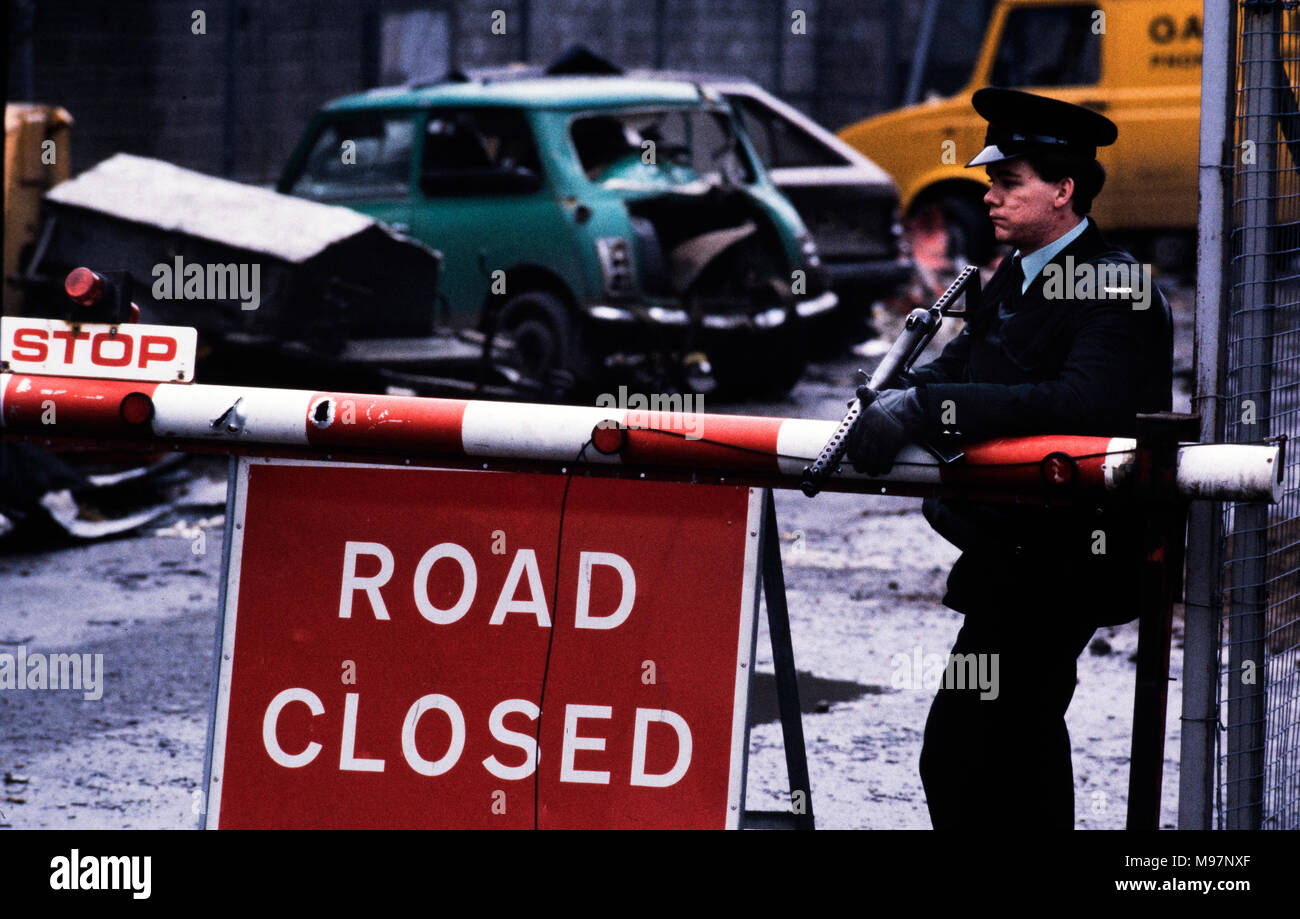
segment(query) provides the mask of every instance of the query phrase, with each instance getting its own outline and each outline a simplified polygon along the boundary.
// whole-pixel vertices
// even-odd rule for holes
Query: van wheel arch
[[[927,187],[915,197],[907,212],[908,222],[914,225],[919,221],[941,220],[947,236],[947,255],[954,260],[982,265],[991,260],[997,249],[997,242],[982,199],[988,188],[981,183],[964,180],[949,180]]]

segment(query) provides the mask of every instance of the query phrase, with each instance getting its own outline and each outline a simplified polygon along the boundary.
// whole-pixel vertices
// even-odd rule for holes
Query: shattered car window
[[[603,184],[663,186],[705,181],[749,184],[755,180],[753,168],[739,143],[730,120],[720,112],[668,109],[664,110],[606,113],[582,116],[573,121],[570,133],[582,167],[589,179]]]
[[[848,165],[848,161],[796,125],[756,100],[742,96],[731,96],[731,100],[746,134],[766,168],[832,167]]]
[[[316,200],[405,197],[409,191],[414,131],[410,114],[386,117],[372,116],[356,117],[332,122],[323,126],[314,141],[302,172],[290,189],[291,194]]]
[[[439,110],[431,112],[425,124],[421,168],[421,189],[429,196],[477,194],[504,194],[534,191],[542,186],[542,170],[531,130],[523,113],[517,110],[476,108],[461,110]]]

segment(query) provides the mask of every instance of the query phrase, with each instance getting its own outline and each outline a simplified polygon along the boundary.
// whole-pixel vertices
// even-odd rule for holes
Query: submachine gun
[[[913,309],[906,319],[903,330],[874,372],[849,405],[847,413],[813,464],[804,468],[800,489],[809,497],[815,496],[824,486],[829,477],[839,469],[848,447],[850,433],[858,422],[865,407],[900,374],[908,371],[936,334],[945,316],[967,316],[977,305],[981,288],[978,267],[967,265],[931,307]],[[963,454],[959,451],[921,444],[942,462],[950,463],[961,459]],[[966,310],[958,312],[950,308],[962,292],[966,293]]]

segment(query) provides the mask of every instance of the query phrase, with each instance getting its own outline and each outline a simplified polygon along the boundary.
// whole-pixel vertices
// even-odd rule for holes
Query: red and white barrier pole
[[[777,487],[798,487],[799,477],[837,428],[837,421],[687,413],[171,383],[146,383],[0,373],[0,434],[30,438],[162,441],[172,446],[199,443],[318,452],[379,454],[424,460],[493,460],[526,463],[582,463],[724,475],[734,480],[751,476]],[[889,474],[871,479],[846,468],[827,483],[829,489],[849,491],[903,491],[911,487],[958,486],[978,493],[1033,494],[1068,487],[1071,492],[1121,492],[1134,483],[1138,468],[1136,439],[1053,435],[995,440],[965,447],[965,461],[944,467],[920,447],[905,446]],[[1276,501],[1280,498],[1279,448],[1272,446],[1187,444],[1178,449],[1177,486],[1183,497],[1241,501]]]

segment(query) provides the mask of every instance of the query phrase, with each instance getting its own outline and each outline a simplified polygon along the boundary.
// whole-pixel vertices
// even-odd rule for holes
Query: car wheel
[[[513,342],[511,367],[523,378],[521,382],[547,396],[557,398],[568,394],[582,375],[583,364],[573,334],[573,325],[568,310],[559,298],[545,291],[528,291],[514,296],[503,305],[498,328],[509,335]]]
[[[841,305],[827,314],[808,321],[807,341],[809,357],[815,360],[833,359],[850,353],[853,347],[859,343],[878,336],[871,318],[872,302],[878,298],[865,291],[837,291],[841,298]]]
[[[779,336],[765,336],[766,340],[731,343],[712,349],[709,353],[709,361],[718,394],[726,398],[743,398],[778,399],[786,396],[802,377],[807,365],[807,349],[804,337],[801,332]]]
[[[558,367],[562,365],[562,358],[559,338],[549,322],[540,317],[527,317],[507,330],[513,338],[520,362],[520,367],[532,378],[539,381],[547,378]]]

